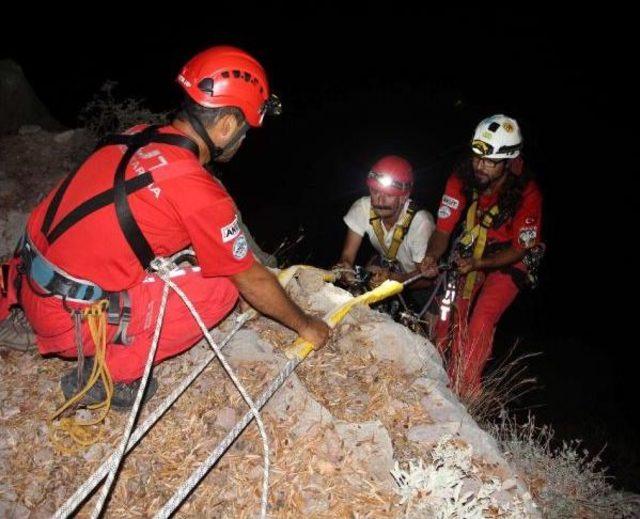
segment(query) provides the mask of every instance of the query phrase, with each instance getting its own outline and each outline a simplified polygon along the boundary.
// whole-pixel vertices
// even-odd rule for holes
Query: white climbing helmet
[[[474,154],[484,158],[495,159],[512,159],[519,156],[523,141],[520,129],[516,120],[502,114],[496,114],[481,121],[475,129],[471,146]]]

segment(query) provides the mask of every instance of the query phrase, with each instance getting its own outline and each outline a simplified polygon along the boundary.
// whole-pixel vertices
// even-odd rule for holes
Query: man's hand
[[[341,281],[347,285],[352,285],[356,283],[355,273],[352,265],[347,262],[340,262],[332,267],[331,271],[335,271],[336,275]]]
[[[367,266],[367,270],[373,274],[369,282],[373,287],[376,287],[383,283],[386,280],[391,278],[390,270],[389,269],[373,265],[368,267]]]
[[[472,271],[482,270],[481,261],[472,257],[470,258],[461,258],[457,260],[456,265],[457,263],[458,272],[463,275],[467,274]]]
[[[259,263],[256,262],[246,270],[231,276],[231,280],[235,284],[243,298],[255,309],[259,312],[280,322],[291,329],[297,332],[299,336],[311,342],[317,347],[321,347],[326,341],[330,332],[328,326],[323,322],[307,314],[292,301],[280,285],[275,276]]]
[[[314,349],[320,349],[325,345],[331,333],[331,329],[324,321],[312,316],[308,316],[308,321],[304,328],[301,329],[299,333],[300,337],[314,345]]]
[[[420,270],[426,278],[431,278],[438,276],[438,263],[435,257],[431,255],[426,255],[422,261],[420,265]]]

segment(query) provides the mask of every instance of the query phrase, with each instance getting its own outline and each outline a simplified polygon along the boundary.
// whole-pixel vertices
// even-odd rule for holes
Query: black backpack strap
[[[107,135],[100,139],[94,150],[94,152],[104,147],[112,145],[124,145],[128,147],[135,146],[140,143],[149,142],[150,136],[156,134],[159,127],[158,125],[151,125],[136,133],[132,134],[113,134]]]
[[[118,221],[126,240],[138,259],[143,268],[146,269],[155,256],[150,244],[142,232],[132,213],[126,190],[125,179],[125,174],[129,162],[135,153],[141,146],[133,147],[128,148],[118,165],[114,179],[113,191],[115,208]]]
[[[115,171],[113,188],[102,192],[81,204],[64,217],[53,230],[49,231],[65,192],[77,172],[70,174],[62,183],[55,194],[47,210],[43,224],[42,231],[50,245],[71,227],[92,213],[114,202],[118,222],[127,242],[145,270],[155,255],[134,217],[128,199],[129,195],[149,185],[154,181],[151,172],[147,172],[125,181],[126,170],[135,153],[142,147],[154,142],[181,147],[199,157],[199,149],[196,143],[184,136],[172,134],[161,134],[157,132],[157,126],[151,126],[138,133],[131,135],[111,135],[102,140],[96,149],[111,145],[123,145],[128,146]]]
[[[75,176],[78,170],[75,170],[65,178],[54,195],[47,209],[41,229],[42,234],[46,236],[49,232],[51,225],[56,214],[62,199],[69,185]]]
[[[167,144],[180,147],[189,151],[198,157],[199,153],[198,145],[192,140],[184,136],[175,134],[162,134],[157,132],[159,126],[151,126],[134,135],[119,134],[109,135],[103,138],[97,146],[94,151],[106,146],[115,145],[124,145],[128,147],[141,147],[153,142]]]
[[[192,140],[186,137],[180,135],[174,134],[155,134],[153,138],[152,142],[157,143],[161,143],[175,146],[180,147],[189,151],[193,153],[197,158],[199,155],[199,148],[197,144]]]
[[[113,203],[114,201],[114,190],[112,188],[102,192],[79,205],[62,219],[46,237],[50,245],[54,242],[65,232],[83,218],[96,211]],[[135,192],[153,183],[153,178],[151,173],[147,172],[126,181],[125,186],[127,195]]]

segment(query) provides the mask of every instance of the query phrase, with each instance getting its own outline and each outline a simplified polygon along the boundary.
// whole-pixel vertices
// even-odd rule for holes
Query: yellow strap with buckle
[[[390,262],[395,261],[399,248],[403,241],[415,216],[416,210],[412,203],[410,204],[403,219],[400,224],[396,225],[394,231],[391,245],[388,248],[385,243],[385,233],[383,227],[382,220],[374,211],[372,207],[370,210],[370,222],[379,243],[384,253],[385,259]]]
[[[357,297],[351,299],[340,305],[328,314],[324,319],[325,323],[333,329],[342,321],[355,305],[360,304],[369,305],[377,302],[402,292],[404,285],[394,280],[385,280],[381,285]],[[286,356],[290,359],[296,358],[302,361],[308,354],[315,349],[313,344],[299,337],[294,343],[285,350]]]
[[[476,224],[476,219],[478,215],[478,194],[474,191],[472,203],[467,211],[465,227],[465,233],[461,241],[462,245],[469,246],[475,241],[472,257],[478,260],[482,258],[486,246],[487,240],[488,229],[492,227],[495,218],[499,213],[499,206],[496,204],[483,214],[480,222]],[[467,274],[462,296],[465,299],[470,299],[477,279],[477,271],[472,271]]]

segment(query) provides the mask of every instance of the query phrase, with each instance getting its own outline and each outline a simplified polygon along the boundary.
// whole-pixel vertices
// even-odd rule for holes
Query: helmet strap
[[[192,111],[189,106],[185,111],[189,122],[193,129],[204,142],[208,149],[210,157],[208,163],[214,160],[224,152],[224,148],[217,147],[210,137],[199,117]]]
[[[199,117],[188,107],[187,108],[186,112],[190,125],[202,139],[209,150],[210,158],[207,164],[213,161],[224,153],[228,149],[232,147],[245,136],[249,128],[249,126],[246,121],[242,122],[236,133],[228,143],[223,147],[216,146],[210,137]]]
[[[223,149],[224,150],[232,147],[244,137],[249,129],[249,125],[247,124],[246,120],[243,120],[238,129],[236,133]]]

